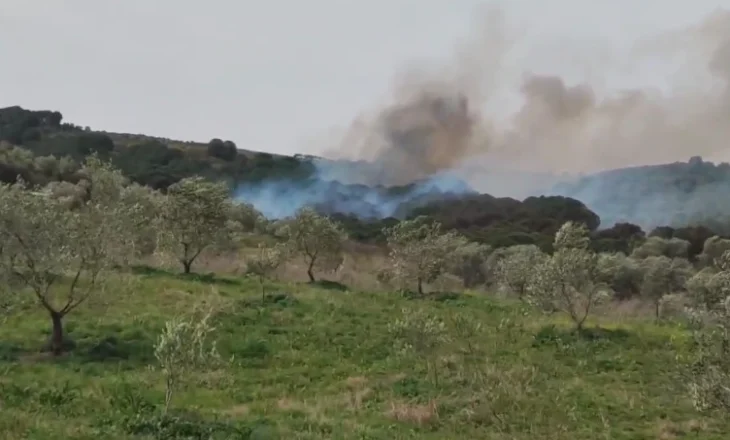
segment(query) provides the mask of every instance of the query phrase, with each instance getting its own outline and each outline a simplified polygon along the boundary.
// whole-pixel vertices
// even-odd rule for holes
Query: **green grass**
[[[251,279],[182,278],[148,270],[126,293],[96,298],[67,317],[67,330],[75,346],[71,352],[58,360],[37,353],[48,337],[49,323],[45,315],[31,304],[0,326],[0,431],[2,439],[180,439],[184,438],[263,439],[661,439],[682,438],[725,439],[730,429],[728,418],[696,413],[688,400],[674,359],[687,338],[678,326],[643,323],[608,324],[583,336],[572,335],[564,318],[541,316],[522,306],[479,295],[461,295],[412,300],[396,294],[359,293],[303,284],[271,286],[272,294],[263,305],[258,285]],[[198,299],[217,297],[227,304],[215,321],[221,354],[233,360],[223,369],[195,374],[187,388],[176,395],[170,416],[160,416],[165,391],[162,376],[154,368],[153,344],[166,319],[191,307]],[[458,315],[483,323],[482,333],[468,337],[447,326],[453,340],[438,351],[437,382],[427,373],[425,361],[397,351],[387,326],[401,316],[402,308],[419,308],[450,323]]]

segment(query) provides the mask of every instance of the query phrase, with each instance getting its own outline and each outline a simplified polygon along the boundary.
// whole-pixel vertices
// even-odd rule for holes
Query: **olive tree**
[[[713,274],[709,271],[701,272],[695,275],[688,283],[692,304],[688,310],[694,343],[688,370],[688,378],[689,390],[695,406],[698,410],[719,410],[730,413],[730,251],[726,251],[718,260],[719,272]]]
[[[428,376],[432,377],[435,383],[438,384],[438,371],[437,364],[440,351],[449,340],[448,330],[445,323],[436,317],[419,309],[411,309],[403,308],[402,316],[388,325],[388,331],[394,339],[395,344],[401,355],[414,355],[425,361]]]
[[[163,252],[171,254],[182,264],[184,273],[189,274],[195,261],[205,249],[223,241],[227,235],[226,224],[230,201],[228,195],[228,190],[224,183],[216,183],[208,181],[201,177],[191,177],[183,179],[169,187],[166,195],[161,203],[159,220],[160,246]]]
[[[461,278],[465,288],[470,288],[486,282],[486,272],[485,264],[489,256],[493,250],[491,246],[462,239],[462,244],[457,247],[454,257],[451,262],[451,266],[449,272]]]
[[[715,259],[713,266],[704,268],[686,281],[686,289],[688,293],[694,309],[711,309],[721,302],[730,295],[730,251],[725,251],[720,258]]]
[[[590,242],[588,229],[584,225],[571,222],[567,222],[556,233],[554,243],[554,253],[541,264],[534,268],[534,276],[530,278],[530,284],[527,290],[529,301],[543,308],[550,310],[558,310],[568,314],[575,324],[577,331],[581,330],[592,309],[605,295],[609,289],[606,285],[598,281],[598,257],[589,247]]]
[[[712,266],[716,266],[716,262],[721,258],[724,252],[730,250],[730,239],[724,238],[718,236],[714,236],[707,239],[704,244],[702,253],[698,256],[698,260],[701,265],[707,267]]]
[[[343,259],[343,245],[347,237],[345,233],[338,224],[329,218],[319,214],[311,208],[303,208],[297,212],[295,216],[287,222],[279,232],[286,238],[292,253],[302,256],[307,266],[307,274],[310,282],[316,281],[314,273],[315,269],[326,271],[333,271],[341,266]]]
[[[256,210],[254,206],[248,203],[240,201],[232,201],[227,208],[225,232],[227,236],[227,240],[219,240],[215,245],[217,250],[236,253],[242,248],[250,247],[256,240],[256,235],[261,234],[265,235],[270,231],[267,231],[267,221],[263,214]]]
[[[280,266],[288,257],[288,249],[284,246],[280,244],[269,246],[263,244],[259,244],[256,254],[248,257],[246,262],[247,266],[247,272],[257,277],[261,286],[262,304],[265,299],[265,283],[276,271]]]
[[[11,286],[19,285],[32,292],[36,300],[49,314],[52,326],[50,349],[57,356],[64,351],[65,339],[62,319],[86,301],[93,294],[103,290],[111,284],[118,284],[112,268],[126,262],[129,256],[130,231],[127,222],[129,212],[127,206],[117,203],[122,190],[120,184],[125,179],[108,165],[92,158],[85,165],[89,186],[89,195],[83,203],[72,208],[63,201],[52,197],[46,192],[30,192],[23,183],[0,186],[0,238],[3,256],[0,260],[5,279],[12,281]]]
[[[161,193],[149,187],[133,183],[125,187],[121,195],[120,202],[128,208],[129,212],[129,226],[134,232],[133,240],[130,244],[133,246],[135,256],[140,257],[152,255],[156,249],[159,229],[157,224],[164,197]]]
[[[518,295],[520,298],[524,298],[532,276],[534,268],[544,262],[547,257],[536,245],[516,245],[505,249],[502,257],[496,264],[495,277],[499,283]]]
[[[204,367],[210,366],[220,360],[216,347],[216,343],[209,338],[215,329],[210,322],[213,313],[211,309],[204,314],[197,310],[189,316],[179,316],[167,321],[154,347],[154,354],[163,373],[165,380],[165,392],[164,413],[168,411],[171,405],[174,394],[182,387],[190,374]]]
[[[718,304],[712,309],[698,310],[692,310],[694,349],[694,358],[690,368],[691,374],[688,382],[691,396],[695,407],[699,410],[720,410],[730,414],[730,296]]]
[[[428,221],[424,216],[401,222],[391,228],[385,229],[389,250],[390,269],[394,278],[404,284],[415,281],[417,292],[423,295],[423,284],[435,281],[449,266],[453,260],[456,252],[464,243],[461,237],[452,232],[446,233],[442,232],[440,223]]]
[[[597,268],[598,274],[598,281],[602,282],[610,286],[616,297],[620,299],[625,299],[639,293],[641,289],[641,285],[644,275],[640,260],[628,257],[624,253],[600,253],[598,256]]]
[[[644,297],[652,302],[655,312],[655,318],[660,319],[662,299],[668,294],[676,292],[683,289],[687,280],[692,275],[692,266],[686,259],[678,258],[670,258],[663,256],[653,256],[647,258],[640,263],[643,269],[643,277],[641,285],[641,292]]]
[[[650,236],[639,246],[633,250],[631,257],[638,259],[643,259],[652,256],[665,256],[671,258],[687,258],[690,245],[688,241],[677,238],[673,238],[667,239],[656,236]]]

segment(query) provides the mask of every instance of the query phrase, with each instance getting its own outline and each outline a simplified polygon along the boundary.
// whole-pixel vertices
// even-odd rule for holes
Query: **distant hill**
[[[727,196],[730,192],[730,164],[706,162],[699,157],[693,157],[688,162],[684,162],[610,170],[556,185],[549,193],[567,196],[581,200],[601,217],[604,227],[619,222],[632,222],[647,229],[660,225],[685,226],[691,224],[702,224],[724,233],[730,233],[730,201]]]
[[[182,141],[143,135],[99,131],[64,122],[59,111],[35,111],[16,106],[0,109],[0,182],[14,182],[19,175],[30,184],[41,185],[56,180],[75,181],[79,164],[92,152],[109,159],[133,181],[163,190],[184,177],[198,175],[227,182],[234,196],[251,203],[268,217],[289,216],[302,206],[309,205],[340,220],[357,240],[379,240],[382,226],[416,215],[427,215],[480,241],[500,246],[518,243],[536,244],[549,249],[551,236],[562,222],[569,220],[585,222],[593,229],[603,229],[603,244],[611,249],[625,250],[627,240],[664,224],[678,228],[701,225],[726,234],[730,233],[730,206],[723,197],[730,189],[730,165],[705,162],[700,158],[693,158],[688,162],[612,170],[550,185],[552,176],[520,174],[503,168],[486,172],[483,177],[495,186],[508,177],[515,187],[522,183],[521,193],[535,195],[524,200],[478,193],[457,175],[442,172],[406,185],[387,187],[365,183],[378,181],[381,165],[365,162],[336,161],[305,155],[286,156],[241,149],[231,141],[212,139],[207,143]],[[683,228],[677,234],[699,238],[713,232]],[[479,173],[481,165],[475,164],[468,172]]]

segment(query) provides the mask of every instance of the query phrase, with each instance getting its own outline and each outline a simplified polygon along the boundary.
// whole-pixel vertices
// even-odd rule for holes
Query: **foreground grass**
[[[306,285],[279,285],[264,304],[253,280],[183,280],[162,273],[141,275],[130,291],[90,303],[68,317],[67,328],[76,348],[62,359],[52,359],[37,353],[48,337],[48,319],[33,307],[12,317],[0,327],[0,431],[3,439],[180,439],[184,438],[263,439],[618,439],[727,438],[730,420],[695,413],[677,374],[675,355],[684,346],[685,334],[676,326],[635,323],[602,323],[603,330],[579,337],[568,332],[566,322],[533,313],[521,306],[475,295],[412,300],[396,294],[366,294]],[[223,369],[197,374],[189,386],[175,397],[173,415],[160,416],[164,393],[163,377],[154,368],[153,344],[166,319],[203,298],[225,301],[226,307],[216,320],[220,352],[232,362]],[[400,317],[402,308],[422,309],[450,323],[459,315],[484,324],[481,333],[469,335],[448,326],[453,342],[442,347],[436,355],[436,376],[427,374],[426,361],[396,351],[387,326]]]

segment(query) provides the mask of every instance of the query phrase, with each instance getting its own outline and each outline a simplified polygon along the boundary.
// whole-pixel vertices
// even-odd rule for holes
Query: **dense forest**
[[[708,202],[730,182],[730,164],[715,165],[694,157],[690,162],[618,170],[588,177],[550,189],[546,193],[570,195],[530,197],[522,201],[466,191],[454,193],[416,183],[395,187],[372,187],[320,180],[317,175],[317,158],[299,155],[291,157],[239,149],[232,141],[213,139],[206,143],[184,142],[146,136],[97,131],[65,122],[59,111],[34,111],[15,106],[0,109],[0,180],[7,183],[22,179],[32,185],[43,185],[53,181],[77,182],[82,160],[91,153],[109,159],[132,181],[162,190],[186,177],[196,175],[215,180],[224,179],[229,187],[266,214],[277,210],[260,209],[263,203],[282,205],[292,188],[297,188],[296,195],[308,194],[307,203],[339,221],[353,239],[365,242],[382,242],[382,228],[404,219],[424,215],[462,233],[470,239],[497,247],[534,243],[549,252],[553,235],[564,222],[572,220],[586,224],[592,232],[595,250],[627,252],[647,236],[675,237],[691,241],[690,259],[699,254],[706,238],[726,233],[724,207]],[[651,206],[638,205],[647,199],[656,200]],[[594,212],[585,205],[602,207]],[[654,225],[645,231],[639,225]]]

